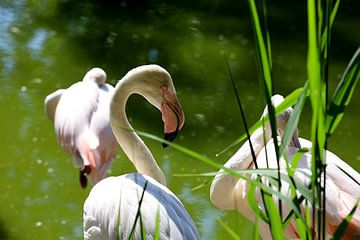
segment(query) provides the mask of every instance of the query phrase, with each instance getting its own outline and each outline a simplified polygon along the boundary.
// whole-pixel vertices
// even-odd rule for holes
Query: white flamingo
[[[326,239],[330,239],[337,227],[348,214],[360,197],[360,187],[355,181],[360,182],[360,174],[330,151],[326,151],[326,159],[327,163],[326,172]],[[247,198],[248,192],[250,185],[247,181],[226,174],[221,170],[214,179],[210,191],[210,197],[213,204],[219,208],[226,210],[236,210],[251,221],[255,221],[255,216],[248,205]],[[267,144],[265,149],[263,130],[262,128],[258,129],[251,135],[251,139],[259,168],[277,168],[277,163],[275,150],[273,141],[270,137],[272,132],[269,124],[265,124],[265,137]],[[225,167],[235,170],[248,169],[254,169],[254,164],[252,158],[248,141],[225,163]],[[311,174],[311,153],[308,152],[303,155],[299,161],[295,175],[295,179],[305,184],[309,183],[309,176],[303,173]],[[286,149],[285,153],[290,163],[295,153],[299,150],[300,146],[311,148],[311,142],[305,139],[299,138],[296,129],[291,143]],[[345,235],[342,239],[359,239],[360,235],[360,211],[358,207],[353,218],[348,227]],[[290,107],[277,118],[277,123],[278,133],[280,137],[293,110]],[[292,221],[285,230],[284,234],[287,239],[294,239],[299,238],[299,234],[296,229],[294,221]],[[260,220],[259,233],[263,239],[272,239],[268,225]],[[282,193],[291,196],[291,192],[287,183],[283,181],[282,186]],[[277,95],[271,99],[276,107],[283,101],[283,96]],[[286,162],[282,155],[280,159],[280,168],[283,173],[286,173]],[[256,191],[256,198],[261,209],[265,209],[261,199],[260,191]],[[283,215],[286,216],[290,209],[283,203]],[[255,175],[247,174],[248,177],[255,178]],[[345,174],[340,168],[346,171],[351,177]]]
[[[91,68],[85,75],[82,81],[77,82],[66,89],[60,89],[48,95],[45,100],[45,107],[48,118],[54,123],[55,131],[58,141],[64,151],[73,156],[73,162],[75,166],[80,168],[80,182],[82,187],[86,187],[87,183],[87,175],[89,175],[93,183],[95,183],[104,178],[116,154],[118,144],[112,132],[109,120],[109,104],[114,88],[110,85],[105,83],[106,78],[106,74],[101,68]]]
[[[110,121],[115,135],[120,145],[139,173],[131,173],[116,177],[110,177],[101,181],[94,186],[84,204],[84,239],[129,239],[132,228],[135,223],[140,200],[143,193],[140,211],[140,217],[147,239],[153,239],[156,233],[157,217],[159,221],[159,229],[160,239],[200,239],[196,226],[178,198],[170,190],[165,187],[166,183],[165,177],[148,148],[135,132],[131,130],[132,128],[127,119],[125,111],[125,105],[130,95],[134,93],[142,95],[153,105],[161,111],[164,124],[165,138],[172,141],[184,122],[184,115],[179,102],[176,96],[176,92],[171,77],[167,71],[158,65],[144,65],[131,70],[117,83],[110,107]],[[141,239],[141,227],[138,219],[133,239]]]

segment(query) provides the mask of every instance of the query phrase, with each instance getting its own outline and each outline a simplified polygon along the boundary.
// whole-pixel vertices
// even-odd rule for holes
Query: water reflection
[[[1,5],[0,8],[0,55],[3,63],[0,66],[3,65],[2,70],[3,76],[7,76],[12,70],[14,66],[14,63],[11,57],[12,52],[13,54],[14,47],[12,43],[14,41],[12,41],[10,33],[16,31],[16,29],[11,27],[12,24],[15,19],[15,15],[10,9],[4,8]]]

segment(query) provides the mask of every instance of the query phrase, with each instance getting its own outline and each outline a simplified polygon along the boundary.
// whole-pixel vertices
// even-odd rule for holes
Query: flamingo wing
[[[59,141],[64,150],[71,154],[78,154],[79,148],[83,147],[84,148],[94,149],[99,145],[98,137],[89,130],[89,127],[93,113],[96,112],[98,100],[98,88],[95,83],[77,82],[64,91],[57,105],[55,116],[55,130]]]
[[[97,152],[98,157],[96,159],[96,170],[91,172],[90,176],[91,176],[94,182],[101,180],[105,176],[107,171],[110,167],[114,158],[115,158],[116,152],[119,146],[117,141],[114,135],[111,127],[109,122],[110,110],[110,101],[115,88],[108,84],[104,85],[99,88],[99,93],[97,107],[92,116],[89,127],[91,131],[98,137],[99,141]]]
[[[329,233],[333,234],[337,227],[350,212],[355,205],[357,200],[360,199],[360,175],[346,163],[335,155],[328,151],[327,152],[326,157],[327,161],[326,174],[327,178],[326,179],[327,182],[326,186],[327,212]],[[348,226],[343,239],[360,239],[360,210],[358,206]],[[337,214],[333,214],[335,210]]]
[[[46,97],[44,102],[45,108],[46,113],[48,118],[53,122],[54,122],[55,113],[56,111],[57,105],[61,97],[65,90],[64,89],[60,89],[50,94]]]
[[[84,204],[84,235],[85,239],[129,239],[133,226],[136,225],[134,232],[134,239],[141,239],[140,217],[142,222],[142,228],[146,230],[146,239],[153,239],[156,233],[156,227],[157,219],[159,219],[159,233],[160,239],[200,239],[195,225],[191,218],[177,197],[165,187],[150,177],[140,174],[135,173],[133,174],[128,174],[117,177],[109,177],[101,181],[94,186]],[[139,201],[144,191],[140,209],[140,216],[135,223],[136,216],[138,211]],[[146,190],[143,189],[146,183]]]

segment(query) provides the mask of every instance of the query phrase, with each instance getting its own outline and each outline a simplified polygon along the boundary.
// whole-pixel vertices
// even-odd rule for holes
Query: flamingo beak
[[[185,119],[184,117],[184,113],[179,102],[174,94],[170,94],[168,91],[168,95],[164,95],[164,99],[162,103],[161,102],[161,107],[162,119],[164,123],[164,139],[171,142],[175,139],[179,131],[182,127],[184,124]],[[162,144],[163,148],[164,148],[168,146],[168,145],[164,143]]]
[[[87,186],[88,181],[87,177],[90,173],[91,171],[91,167],[90,165],[86,165],[86,167],[85,165],[81,171],[80,169],[80,174],[79,178],[80,182],[82,188],[86,188]]]
[[[301,145],[298,137],[294,134],[290,143],[290,145],[291,145],[297,148],[297,149],[301,149]]]

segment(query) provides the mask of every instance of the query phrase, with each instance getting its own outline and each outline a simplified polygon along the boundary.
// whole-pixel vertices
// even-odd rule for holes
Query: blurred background
[[[81,80],[86,71],[93,67],[101,67],[108,73],[108,82],[113,85],[130,69],[143,64],[156,63],[164,67],[171,73],[186,116],[186,123],[175,142],[203,154],[221,163],[225,162],[238,147],[232,149],[219,157],[214,156],[244,132],[238,108],[224,60],[224,55],[228,56],[233,76],[237,82],[247,119],[250,126],[258,120],[264,107],[256,66],[253,38],[248,12],[247,1],[215,1],[193,0],[175,1],[59,0],[38,1],[34,0],[0,0],[0,104],[1,108],[0,127],[0,180],[0,239],[82,239],[82,205],[91,188],[81,189],[78,179],[78,170],[72,167],[72,159],[63,152],[56,140],[53,127],[44,112],[44,97],[59,88],[66,88],[75,82]],[[202,239],[230,239],[227,234],[217,221],[218,217],[245,239],[252,236],[252,224],[234,212],[226,212],[216,209],[209,200],[209,184],[213,178],[197,177],[177,177],[172,174],[212,172],[216,170],[170,148],[162,149],[160,143],[144,139],[167,176],[168,186],[182,201],[199,228]],[[274,92],[284,95],[303,85],[306,79],[307,26],[306,1],[267,1],[273,60]],[[341,4],[332,35],[330,54],[330,94],[334,90],[348,62],[360,44],[360,1],[344,0]],[[360,172],[360,129],[358,125],[360,117],[360,94],[356,90],[353,99],[339,128],[329,140],[329,148],[354,168]],[[163,127],[160,113],[140,96],[131,96],[127,106],[127,113],[134,128],[161,136]],[[119,151],[109,175],[118,175],[135,171],[123,152]],[[308,104],[300,121],[300,136],[309,137],[311,109]]]

